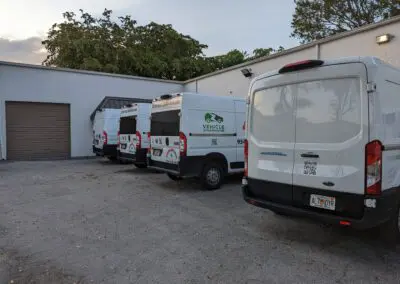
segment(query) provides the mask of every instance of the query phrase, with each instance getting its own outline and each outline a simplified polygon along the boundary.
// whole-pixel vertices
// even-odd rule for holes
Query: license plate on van
[[[310,197],[310,206],[320,208],[334,211],[335,209],[335,204],[336,200],[335,197],[322,196],[320,195],[311,194]]]
[[[153,155],[156,156],[161,156],[161,150],[159,149],[154,149],[153,151]]]

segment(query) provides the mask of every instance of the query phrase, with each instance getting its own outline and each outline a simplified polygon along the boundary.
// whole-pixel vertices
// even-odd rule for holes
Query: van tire
[[[210,161],[205,164],[205,165],[202,172],[201,177],[200,177],[203,188],[207,190],[212,190],[219,189],[223,183],[224,179],[225,173],[223,166],[219,163],[215,161]]]
[[[392,216],[389,221],[385,223],[379,228],[380,234],[384,241],[385,241],[390,244],[395,244],[399,243],[400,239],[400,207],[399,205],[396,211]]]
[[[142,164],[134,163],[135,167],[140,168],[138,169],[142,169],[147,168],[147,165],[146,164]]]
[[[109,158],[107,159],[113,162],[114,162],[118,159],[116,158],[118,157],[110,156],[106,158]]]
[[[167,174],[167,175],[171,180],[176,181],[182,180],[182,177],[168,173]]]

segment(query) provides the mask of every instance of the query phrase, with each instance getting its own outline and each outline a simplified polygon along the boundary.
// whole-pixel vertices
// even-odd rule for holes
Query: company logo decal
[[[203,131],[206,132],[224,132],[224,124],[223,126],[224,119],[223,117],[211,112],[207,112],[204,117],[205,123],[204,125],[203,123]]]
[[[166,154],[166,161],[170,163],[177,163],[178,160],[178,156],[176,152],[175,153],[175,149],[171,148],[169,149],[168,150]]]

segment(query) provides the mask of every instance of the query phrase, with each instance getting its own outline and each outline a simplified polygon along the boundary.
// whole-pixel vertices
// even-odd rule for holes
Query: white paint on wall
[[[167,92],[178,92],[183,90],[182,83],[152,81],[134,78],[98,75],[59,71],[36,68],[28,68],[20,66],[4,65],[0,64],[0,119],[1,133],[0,137],[2,158],[6,159],[7,148],[6,139],[5,101],[24,101],[35,102],[66,103],[70,104],[71,130],[71,157],[89,156],[93,155],[92,150],[92,127],[90,119],[90,115],[105,96],[144,98],[151,99]]]

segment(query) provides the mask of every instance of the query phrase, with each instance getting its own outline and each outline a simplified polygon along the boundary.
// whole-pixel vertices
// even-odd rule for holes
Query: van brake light
[[[118,131],[117,134],[117,148],[120,144],[120,131]]]
[[[179,142],[180,152],[180,156],[186,156],[187,152],[187,139],[184,133],[182,132],[180,132],[179,135]]]
[[[304,61],[300,61],[288,64],[279,69],[278,73],[281,74],[296,71],[313,68],[316,67],[323,65],[324,61],[320,60],[302,60]]]
[[[104,145],[108,144],[108,135],[106,131],[103,131],[103,136],[102,137],[103,143]]]
[[[244,141],[244,163],[245,161],[244,176],[247,177],[248,175],[248,141],[246,138]]]
[[[381,186],[382,188],[382,149],[383,147],[381,141],[375,140],[370,142],[366,145],[365,152],[366,157],[365,158],[365,195],[380,195],[382,191]]]
[[[140,149],[141,147],[141,133],[138,131],[136,131],[136,149]]]

